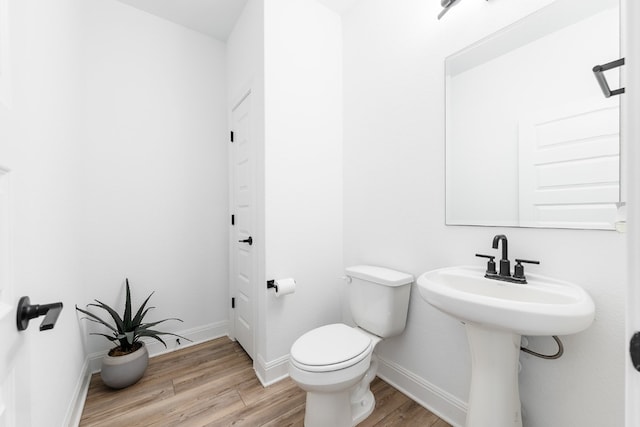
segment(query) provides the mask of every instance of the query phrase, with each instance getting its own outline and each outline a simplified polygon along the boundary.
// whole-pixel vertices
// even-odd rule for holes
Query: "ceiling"
[[[316,0],[320,3],[340,14],[342,14],[348,10],[352,5],[359,0]]]
[[[131,6],[213,37],[222,41],[226,41],[244,7],[248,0],[117,0]],[[316,0],[322,4],[338,13],[342,14],[358,0]]]
[[[226,41],[245,5],[248,0],[118,0],[134,7],[213,37],[222,41]]]

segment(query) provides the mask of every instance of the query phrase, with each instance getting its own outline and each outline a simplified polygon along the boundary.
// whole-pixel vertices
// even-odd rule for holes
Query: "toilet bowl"
[[[354,321],[357,326],[353,327],[340,323],[325,325],[307,332],[295,341],[290,351],[289,370],[291,379],[307,393],[304,427],[353,427],[371,414],[375,406],[375,400],[369,385],[376,375],[378,364],[373,352],[376,346],[382,339],[400,334],[405,329],[411,285],[414,279],[412,275],[380,267],[370,266],[356,266],[347,268],[348,297],[350,310]]]
[[[307,393],[305,420],[305,427],[351,427],[368,417],[374,409],[375,401],[369,387],[376,374],[377,366],[373,351],[380,338],[356,327],[350,327],[344,324],[331,324],[313,330],[300,337],[291,348],[290,359],[290,376],[295,383]]]

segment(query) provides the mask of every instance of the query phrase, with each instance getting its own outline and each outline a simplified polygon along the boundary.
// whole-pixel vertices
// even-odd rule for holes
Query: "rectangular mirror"
[[[620,190],[619,97],[605,98],[592,72],[594,66],[620,59],[619,0],[559,0],[554,3],[446,59],[446,224],[465,225],[597,229],[615,229]],[[612,89],[619,87],[619,69],[607,71],[606,76]]]

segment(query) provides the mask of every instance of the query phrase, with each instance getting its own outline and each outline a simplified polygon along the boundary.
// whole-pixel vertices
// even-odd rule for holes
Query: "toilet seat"
[[[343,324],[331,324],[317,328],[306,333],[296,340],[291,349],[290,360],[293,365],[302,370],[309,372],[329,372],[348,368],[367,358],[372,352],[374,345],[373,340],[366,334],[356,329]]]

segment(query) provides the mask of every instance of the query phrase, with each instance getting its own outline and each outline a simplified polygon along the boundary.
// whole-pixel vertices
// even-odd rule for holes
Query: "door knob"
[[[629,349],[633,365],[636,370],[640,372],[640,332],[636,332],[631,339]]]
[[[29,297],[23,296],[19,301],[17,315],[17,327],[19,331],[23,331],[27,329],[30,320],[42,316],[46,316],[40,326],[40,331],[51,329],[53,328],[63,307],[62,302],[43,305],[31,305]]]
[[[253,242],[253,240],[251,236],[250,235],[247,239],[239,240],[240,243],[247,243],[251,246]]]

